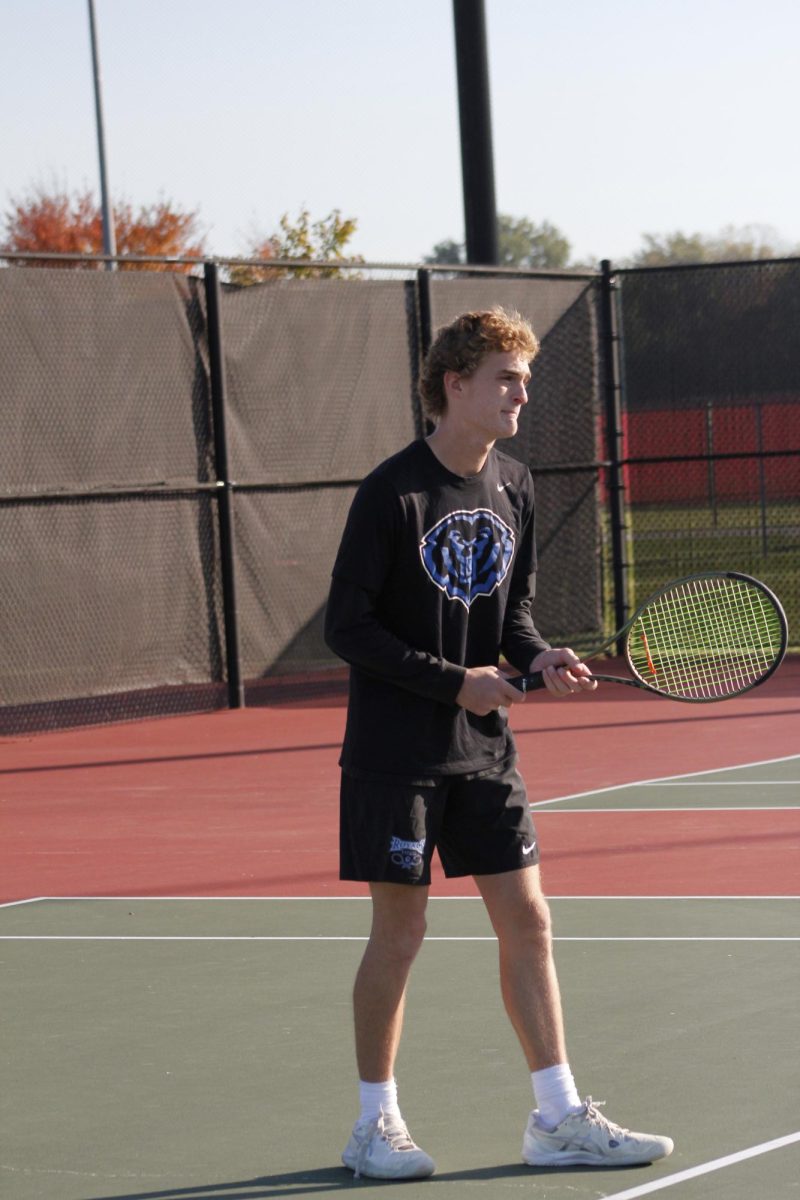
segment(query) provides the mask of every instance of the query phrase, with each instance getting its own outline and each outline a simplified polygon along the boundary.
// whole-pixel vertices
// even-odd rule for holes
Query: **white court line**
[[[716,780],[712,781],[704,781],[703,787],[718,786],[728,787],[733,786],[800,786],[800,780],[733,780],[727,781]],[[655,782],[651,786],[666,787],[680,787],[693,786],[691,782],[686,780],[664,780]]]
[[[333,901],[350,901],[369,902],[370,895],[306,895],[302,896],[248,895],[223,896],[213,895],[170,896],[138,895],[113,895],[83,896],[63,895],[39,897],[12,903],[31,903],[35,901],[104,902],[112,901],[127,902],[220,902],[278,901],[292,903],[298,901],[324,902]],[[647,895],[570,895],[548,894],[548,900],[601,901],[656,901],[735,900],[742,901],[765,900],[800,900],[800,894],[721,894]],[[481,895],[448,895],[444,896],[430,896],[428,901],[482,901]]]
[[[0,903],[0,908],[9,908],[23,905],[36,903],[46,898],[44,897],[31,897],[23,899]]]
[[[646,1184],[638,1185],[620,1192],[606,1195],[606,1200],[637,1200],[641,1197],[697,1177],[772,1151],[782,1148],[800,1140],[800,1131],[697,1166]]]
[[[18,935],[0,935],[0,941],[117,942],[368,942],[368,935],[124,935]],[[722,942],[742,942],[759,943],[782,942],[800,942],[800,937],[728,936],[556,936],[553,940],[557,942],[605,943],[630,942],[687,942],[691,943]],[[424,939],[428,942],[496,942],[495,935],[477,936],[431,936]]]
[[[611,808],[606,806],[598,807],[588,806],[581,808],[570,808],[556,809],[546,815],[599,813],[600,814],[618,813],[659,813],[732,812],[750,815],[754,813],[783,811],[791,812],[800,810],[800,805],[752,805],[747,807],[737,806],[705,806],[692,804],[688,806],[652,805],[644,807]],[[536,812],[539,807],[535,804],[530,804],[531,812]],[[665,784],[660,786],[684,786],[679,784],[672,785]]]
[[[800,755],[788,755],[782,757],[739,764],[734,766],[710,768],[693,772],[677,773],[673,775],[644,779],[565,795],[531,803],[531,808],[536,809],[565,800],[576,799],[605,793],[661,783],[670,780],[689,780],[710,774],[718,774],[724,772],[731,772],[788,761],[800,760]]]

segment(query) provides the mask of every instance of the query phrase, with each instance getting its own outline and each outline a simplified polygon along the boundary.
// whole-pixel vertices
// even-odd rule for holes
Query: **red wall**
[[[800,449],[800,402],[776,402],[712,408],[713,448],[714,453],[757,451],[759,447],[758,421],[760,408],[762,446],[764,450]],[[709,452],[707,411],[704,407],[677,411],[658,410],[633,412],[623,415],[626,458],[659,455],[705,454]],[[713,463],[713,484],[717,502],[759,498],[762,471],[766,500],[800,499],[800,455],[785,458],[729,460]],[[626,468],[626,490],[631,503],[709,502],[711,468],[707,462],[680,462],[637,466]]]

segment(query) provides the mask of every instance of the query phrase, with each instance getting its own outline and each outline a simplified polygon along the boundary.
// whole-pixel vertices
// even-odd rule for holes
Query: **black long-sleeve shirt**
[[[422,439],[384,462],[364,480],[353,502],[335,563],[326,617],[326,641],[351,666],[348,717],[340,765],[352,773],[426,782],[443,775],[484,771],[507,761],[516,751],[504,708],[480,718],[455,703],[467,667],[497,665],[501,652],[516,669],[526,672],[534,655],[549,646],[535,628],[531,614],[536,568],[533,484],[528,468],[494,448],[480,473],[467,479],[449,472]]]

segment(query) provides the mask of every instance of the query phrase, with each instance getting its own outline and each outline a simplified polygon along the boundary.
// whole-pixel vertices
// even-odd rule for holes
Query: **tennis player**
[[[540,886],[537,839],[508,721],[508,706],[523,699],[498,666],[502,654],[516,673],[543,670],[548,693],[560,698],[592,690],[598,685],[570,648],[550,648],[532,619],[536,566],[533,483],[528,468],[495,448],[495,443],[515,436],[538,343],[530,325],[518,315],[495,309],[464,314],[439,332],[423,365],[419,389],[434,431],[380,464],[361,485],[354,499],[334,567],[326,621],[327,644],[351,666],[348,713],[341,759],[341,878],[370,884],[373,928],[354,985],[354,1021],[361,1110],[342,1159],[355,1174],[386,1179],[422,1178],[434,1172],[434,1160],[414,1143],[400,1112],[394,1074],[410,968],[422,944],[434,849],[448,877],[473,875],[498,938],[502,997],[531,1072],[534,1099],[521,1154],[527,1164],[612,1166],[651,1162],[672,1152],[671,1139],[628,1131],[608,1121],[590,1101],[580,1099],[569,1065],[546,899]]]

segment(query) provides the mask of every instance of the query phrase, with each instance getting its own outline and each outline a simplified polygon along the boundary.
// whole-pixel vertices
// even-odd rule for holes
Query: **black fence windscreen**
[[[230,703],[231,653],[237,656],[247,704],[340,683],[346,673],[324,644],[322,630],[331,566],[354,490],[371,468],[426,430],[415,387],[421,353],[433,330],[464,310],[502,304],[529,317],[542,343],[517,437],[503,448],[530,466],[535,478],[540,566],[535,619],[550,641],[588,649],[613,631],[614,600],[632,604],[669,578],[718,565],[758,575],[778,590],[797,629],[800,562],[800,356],[794,336],[800,304],[800,262],[615,274],[615,293],[622,485],[625,505],[625,562],[612,562],[608,496],[607,371],[613,350],[602,319],[600,275],[544,275],[405,268],[267,271],[250,287],[222,283],[218,319],[202,278],[162,271],[30,270],[12,263],[0,272],[5,422],[0,447],[0,734],[217,707]],[[211,368],[215,345],[222,346],[222,383]],[[223,432],[228,451],[225,478],[218,452]]]

